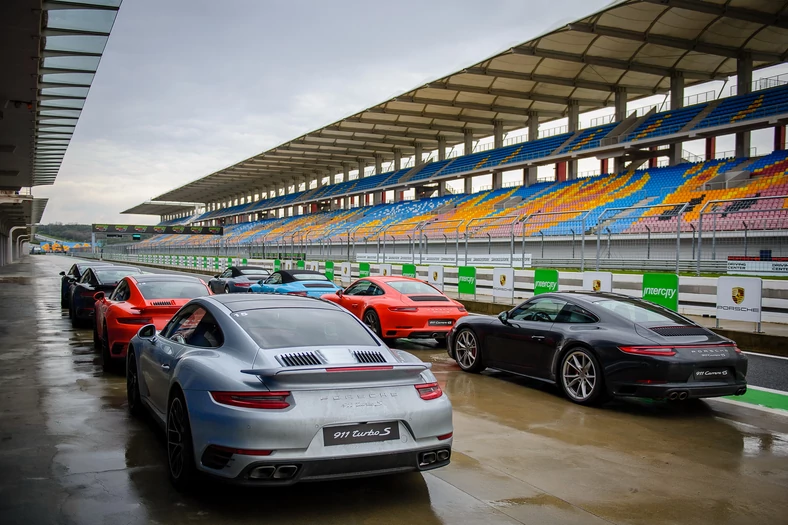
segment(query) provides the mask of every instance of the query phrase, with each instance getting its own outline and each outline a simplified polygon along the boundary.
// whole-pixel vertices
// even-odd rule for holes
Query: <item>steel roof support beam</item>
[[[626,40],[641,42],[688,51],[695,51],[701,53],[731,58],[736,58],[741,55],[741,50],[733,47],[706,43],[678,38],[597,25],[597,24],[580,23],[568,25],[569,30]],[[780,55],[766,52],[757,52],[752,54],[755,60],[771,62],[782,62]]]
[[[531,46],[522,46],[510,49],[512,53],[545,58],[575,63],[579,63],[621,70],[630,71],[664,77],[669,77],[676,73],[683,73],[685,77],[702,80],[725,80],[728,75],[701,73],[693,71],[670,68],[630,61],[580,54],[541,49]]]
[[[393,152],[395,145],[387,146],[384,145],[378,146],[374,144],[369,144],[369,141],[356,140],[344,138],[338,139],[334,139],[330,142],[313,138],[306,137],[293,142],[300,142],[306,144],[314,144],[319,146],[323,146],[341,148],[349,147],[356,148],[360,148],[364,150],[376,152]],[[409,142],[404,145],[412,149],[413,147]],[[350,144],[344,144],[348,142]]]
[[[412,131],[382,130],[377,130],[365,128],[352,128],[336,126],[329,126],[324,130],[333,131],[339,131],[343,133],[351,133],[355,135],[370,135],[378,138],[392,136],[416,139],[424,141],[425,140],[429,140],[436,141],[437,134],[433,134],[424,132]]]
[[[426,97],[410,96],[400,96],[393,100],[400,102],[404,102],[425,105],[437,105],[441,106],[484,111],[498,113],[505,113],[513,115],[529,116],[531,110],[527,108],[508,106],[496,104],[489,105],[485,104],[464,102],[457,102],[453,100],[435,99]],[[563,115],[561,112],[547,112],[559,118]]]
[[[389,144],[413,147],[415,141],[418,140],[422,142],[430,142],[437,143],[438,139],[434,136],[426,135],[423,137],[414,137],[399,139],[385,138],[381,135],[377,135],[371,132],[367,133],[361,132],[346,131],[342,133],[320,131],[322,132],[313,133],[308,136],[309,138],[322,137],[329,139],[336,139],[341,140],[367,143],[371,142],[374,143]],[[373,135],[369,137],[355,136],[359,134]],[[401,134],[402,137],[407,134]]]
[[[416,111],[385,108],[375,108],[365,111],[368,113],[374,113],[389,114],[439,120],[455,121],[465,123],[473,123],[493,127],[496,120],[501,120],[506,124],[516,126],[522,125],[523,121],[486,118],[457,115],[446,115],[438,113],[433,113],[422,111]]]
[[[781,15],[775,15],[759,11],[743,8],[733,7],[701,0],[644,0],[644,1],[664,6],[677,8],[731,18],[737,19],[764,25],[771,25],[783,28],[788,30],[788,17]]]
[[[379,126],[387,126],[399,128],[413,128],[440,131],[446,133],[463,134],[463,127],[454,127],[436,124],[431,124],[408,122],[403,122],[373,119],[368,117],[350,117],[344,120],[346,121]],[[385,133],[385,130],[377,130],[374,132]]]
[[[552,76],[548,75],[523,73],[496,69],[487,67],[471,67],[460,72],[462,73],[501,78],[534,82],[608,92],[614,92],[618,84]],[[648,95],[655,94],[659,91],[657,89],[639,86],[631,86],[627,85],[628,90],[633,93]]]
[[[573,100],[575,100],[582,106],[588,106],[595,107],[608,105],[607,100],[574,99],[574,98],[542,94],[531,92],[525,92],[495,88],[488,88],[455,83],[432,83],[424,86],[425,88],[436,89],[442,89],[460,92],[466,92],[521,99],[566,106]],[[546,114],[545,112],[540,110],[540,113]]]

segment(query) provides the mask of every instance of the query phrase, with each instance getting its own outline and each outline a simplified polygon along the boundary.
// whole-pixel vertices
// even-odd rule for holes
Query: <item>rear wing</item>
[[[410,383],[424,372],[431,369],[431,363],[395,363],[391,364],[357,365],[324,365],[278,368],[266,368],[241,370],[241,373],[256,376],[266,383],[271,383],[283,388],[294,386],[330,387],[334,385],[340,385],[373,383]]]

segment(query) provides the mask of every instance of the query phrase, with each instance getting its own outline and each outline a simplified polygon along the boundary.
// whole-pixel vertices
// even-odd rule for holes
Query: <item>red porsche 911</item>
[[[95,294],[95,305],[94,344],[102,349],[103,365],[105,370],[110,370],[116,363],[119,367],[124,361],[128,344],[141,327],[148,324],[154,324],[160,331],[176,312],[192,298],[211,295],[211,291],[203,280],[197,277],[157,274],[144,274],[124,277],[108,297],[103,291]]]
[[[322,298],[341,305],[353,313],[386,342],[399,338],[422,339],[435,339],[442,343],[458,319],[468,314],[462,304],[448,297],[436,288],[420,280],[406,277],[392,276],[384,276],[360,278],[344,290],[339,290],[334,294],[325,294]]]

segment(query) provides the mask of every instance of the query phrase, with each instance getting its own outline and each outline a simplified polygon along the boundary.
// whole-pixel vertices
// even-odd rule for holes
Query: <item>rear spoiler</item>
[[[331,366],[322,365],[280,368],[266,368],[241,370],[241,373],[262,377],[274,377],[279,376],[284,379],[287,376],[305,375],[322,374],[326,372],[348,374],[379,372],[393,372],[420,373],[423,371],[431,369],[432,363],[421,363],[417,364],[407,363],[393,363],[395,364],[365,365],[355,365],[355,364]]]

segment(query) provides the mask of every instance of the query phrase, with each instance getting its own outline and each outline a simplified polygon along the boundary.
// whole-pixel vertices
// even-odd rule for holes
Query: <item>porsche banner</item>
[[[494,268],[493,273],[493,298],[503,298],[511,301],[513,298],[515,281],[513,268]]]
[[[718,319],[722,319],[760,323],[762,306],[762,279],[752,277],[719,277],[717,283],[717,298],[716,315]]]
[[[196,235],[223,235],[223,226],[201,226],[179,225],[170,226],[134,225],[104,224],[92,224],[92,233],[122,234],[173,234]]]

